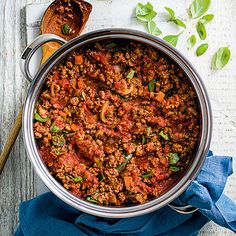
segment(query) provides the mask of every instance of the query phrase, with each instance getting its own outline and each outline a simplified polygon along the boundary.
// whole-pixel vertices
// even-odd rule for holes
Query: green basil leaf
[[[37,113],[34,114],[34,119],[38,121],[43,122],[43,123],[51,119],[49,117],[43,118]]]
[[[153,5],[150,3],[148,1],[146,5],[145,3],[145,7],[150,10],[153,10]]]
[[[69,34],[70,30],[70,26],[68,24],[64,24],[63,26],[62,24],[61,30],[64,35],[65,35]]]
[[[60,131],[61,130],[57,125],[56,126],[54,122],[50,127],[50,132],[55,132],[55,133]]]
[[[196,42],[196,36],[195,35],[191,35],[188,39],[187,42],[187,46],[188,50],[189,50],[195,46]]]
[[[165,7],[166,11],[169,13],[170,17],[170,19],[168,21],[174,22],[175,24],[181,27],[186,28],[186,26],[183,21],[177,18],[176,18],[174,10],[170,9],[172,8]]]
[[[175,164],[179,161],[179,157],[177,153],[169,153],[168,155],[169,159],[169,163],[170,165]]]
[[[175,14],[174,10],[168,7],[165,7],[166,11],[168,12],[170,16],[170,20],[175,19]]]
[[[105,47],[110,48],[116,47],[119,46],[115,43],[111,42],[105,45],[107,46]]]
[[[151,80],[148,84],[149,93],[150,92],[154,92],[156,87],[156,79]]]
[[[150,136],[151,131],[151,127],[147,127],[147,136]]]
[[[62,153],[61,152],[61,148],[60,147],[58,148],[52,148],[51,152],[52,152],[56,155],[61,155]]]
[[[86,197],[87,201],[94,203],[98,203],[99,202],[91,197],[87,197],[87,199]]]
[[[125,162],[123,163],[116,168],[116,170],[121,171],[123,168],[124,167],[126,166],[127,162]]]
[[[205,25],[199,21],[197,25],[197,31],[199,36],[201,40],[205,40],[207,35],[205,27]]]
[[[81,95],[84,100],[86,100],[86,94],[83,90],[81,94]]]
[[[157,27],[155,22],[153,21],[149,21],[147,24],[147,26],[148,32],[156,36],[158,36],[162,34],[162,31]]]
[[[203,43],[205,44],[201,44],[198,48],[197,47],[196,54],[198,57],[204,54],[207,50],[209,46],[207,43]]]
[[[173,22],[177,25],[181,27],[186,28],[186,26],[182,20],[176,18]]]
[[[143,16],[147,15],[150,11],[151,10],[143,5],[144,4],[138,3],[136,7],[136,16],[139,15],[143,15]]]
[[[212,0],[194,0],[190,6],[189,10],[190,14],[190,17],[193,18],[197,18],[201,16],[206,13],[209,8],[211,1]]]
[[[142,135],[142,139],[141,143],[144,144],[146,143],[146,139],[145,135]]]
[[[129,79],[131,79],[135,76],[133,75],[137,72],[135,70],[131,69],[129,73],[128,73],[126,77]]]
[[[169,139],[168,135],[163,132],[163,131],[164,130],[160,131],[159,135],[166,140],[170,140]]]
[[[229,60],[231,55],[230,49],[227,47],[222,47],[217,50],[217,51],[214,55],[212,61],[212,69],[221,69],[225,67]]]
[[[152,21],[152,19],[158,14],[156,12],[152,11],[150,13],[144,16],[138,15],[137,18],[142,21],[147,22]]]
[[[70,178],[75,182],[77,182],[75,183],[79,182],[83,181],[83,178],[79,176],[74,177]]]
[[[174,172],[176,172],[180,170],[180,168],[175,166],[170,166],[169,169],[170,170]]]
[[[210,14],[203,16],[199,21],[204,24],[210,23],[213,19],[214,18],[214,14]]]
[[[52,136],[52,141],[54,146],[64,146],[66,143],[66,141],[62,135],[60,136]]]
[[[177,43],[178,43],[178,39],[179,35],[168,35],[166,36],[162,39],[168,42],[173,46],[176,47]]]
[[[144,5],[140,3],[138,3],[136,7],[136,17],[140,20],[146,22],[148,22],[152,20],[157,14],[153,9],[153,6],[149,3],[148,3]]]
[[[148,171],[149,172],[145,172],[140,176],[143,178],[148,178],[152,176],[152,172]]]
[[[126,160],[127,163],[133,156],[133,153],[132,153],[128,155],[126,155],[124,156]]]

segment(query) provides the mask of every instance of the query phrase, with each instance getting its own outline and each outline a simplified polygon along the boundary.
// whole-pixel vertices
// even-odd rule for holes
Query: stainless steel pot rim
[[[178,197],[187,187],[197,175],[203,163],[209,149],[212,129],[212,118],[210,104],[208,96],[202,80],[189,61],[179,52],[174,48],[162,40],[158,38],[142,32],[134,30],[116,29],[109,29],[105,30],[100,30],[85,34],[72,40],[64,45],[52,55],[37,73],[29,89],[24,109],[23,121],[24,139],[28,154],[36,172],[42,180],[53,193],[70,205],[78,209],[87,213],[103,217],[117,218],[138,216],[139,215],[149,213],[164,206]],[[103,39],[127,39],[142,42],[153,46],[168,56],[178,64],[185,72],[189,77],[197,93],[201,109],[202,127],[202,131],[198,148],[195,159],[187,172],[179,182],[170,190],[159,197],[144,204],[128,207],[108,207],[96,205],[83,200],[76,197],[70,193],[61,185],[57,181],[50,173],[40,158],[34,138],[33,131],[33,116],[35,103],[39,92],[46,76],[53,66],[66,55],[77,48]]]

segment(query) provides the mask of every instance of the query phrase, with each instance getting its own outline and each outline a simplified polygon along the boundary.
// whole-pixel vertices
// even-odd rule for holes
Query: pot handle
[[[170,203],[169,205],[168,203],[168,206],[177,212],[183,214],[191,214],[197,211],[199,209],[190,205],[178,205],[174,203]]]
[[[36,40],[34,40],[30,45],[28,45],[22,54],[21,59],[21,70],[24,75],[29,82],[32,82],[33,78],[33,77],[30,73],[29,68],[29,64],[32,57],[39,47],[41,47],[43,44],[54,41],[62,45],[66,43],[67,41],[64,39],[56,35],[52,34],[43,34],[34,39]]]

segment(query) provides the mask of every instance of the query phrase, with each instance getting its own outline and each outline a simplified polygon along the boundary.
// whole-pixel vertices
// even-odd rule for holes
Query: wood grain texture
[[[225,0],[223,5],[221,1],[216,0],[212,0],[211,11],[217,16],[213,23],[207,26],[208,34],[209,32],[208,40],[210,44],[210,48],[204,57],[198,58],[194,57],[194,51],[189,52],[189,58],[199,71],[207,87],[212,103],[214,118],[214,127],[212,147],[216,153],[235,156],[236,152],[235,140],[236,136],[236,107],[235,103],[236,99],[236,45],[234,41],[236,37],[236,31],[235,27],[236,17],[236,0]],[[28,83],[23,77],[20,71],[19,62],[21,53],[26,45],[25,22],[25,13],[24,8],[26,4],[33,3],[47,2],[47,0],[1,0],[0,3],[0,107],[0,151],[2,149],[16,116],[20,109],[27,91]],[[26,153],[21,131],[0,178],[0,236],[5,236],[12,235],[15,230],[18,223],[18,206],[20,202],[30,199],[36,195],[35,179],[35,175]],[[209,68],[211,55],[219,46],[231,45],[232,57],[229,64],[223,71],[212,73]],[[233,233],[214,224],[210,223],[201,231],[200,235],[234,235]],[[236,192],[232,190],[236,183],[235,178],[236,172],[233,177],[230,178],[225,192],[232,198],[236,200]],[[169,6],[177,10],[179,2],[183,0],[176,0],[176,7],[168,3],[171,1],[164,0]],[[120,0],[106,0],[108,7]],[[142,0],[130,0],[125,3],[134,5]],[[94,11],[109,12],[102,9],[94,8]],[[185,0],[187,7],[192,0]],[[99,0],[93,0],[89,2],[99,2]],[[118,22],[114,22],[114,25],[119,25]],[[158,0],[163,4],[164,1]]]
[[[0,162],[0,176],[5,166],[5,164],[14,145],[15,141],[18,136],[20,129],[21,131],[22,123],[22,115],[23,107],[22,107],[19,112],[14,122],[13,126],[10,131],[7,137],[6,143],[4,145],[2,151],[1,149]]]

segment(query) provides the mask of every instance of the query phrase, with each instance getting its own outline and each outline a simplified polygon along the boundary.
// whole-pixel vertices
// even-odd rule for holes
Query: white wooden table
[[[235,41],[236,37],[236,0],[212,0],[210,12],[215,13],[215,18],[212,24],[206,26],[208,34],[207,40],[210,46],[208,52],[203,56],[197,59],[194,55],[194,51],[184,52],[200,73],[204,81],[209,93],[212,105],[214,120],[213,138],[211,148],[216,153],[220,155],[229,155],[234,157],[236,164],[236,147],[235,143],[236,133],[236,45]],[[31,3],[47,2],[49,0],[1,0],[0,3],[0,106],[0,150],[1,150],[11,127],[23,101],[27,90],[28,84],[21,74],[19,64],[19,60],[21,53],[26,45],[25,22],[25,5]],[[20,202],[31,198],[37,195],[36,177],[26,154],[21,132],[7,162],[4,171],[0,177],[0,236],[5,236],[12,235],[18,223],[18,206]],[[210,68],[210,62],[212,54],[220,47],[230,45],[231,53],[231,60],[225,69],[221,71],[212,72]],[[125,5],[118,3],[124,0],[104,0],[106,3],[106,9],[101,9],[98,7],[94,7],[94,11],[102,17],[109,17],[110,8],[117,8],[117,12],[125,12],[132,16],[132,12],[124,11],[127,7],[134,7],[140,1],[132,0],[127,0]],[[181,11],[180,16],[185,20],[187,15],[182,15],[183,9],[181,6],[189,7],[191,0],[153,0],[152,2],[158,12],[165,12],[161,6],[168,6],[174,8],[177,14]],[[201,231],[201,235],[233,235],[235,234],[212,223],[208,223]],[[230,177],[225,191],[227,195],[236,200],[236,172]],[[182,50],[184,44],[189,34],[194,29],[194,25],[190,23],[189,28],[182,36],[179,48]],[[165,23],[160,19],[159,25],[165,33],[173,34],[173,32],[165,32]],[[119,18],[117,15],[113,21],[115,26],[119,27]],[[99,6],[100,0],[91,0],[95,6]]]

